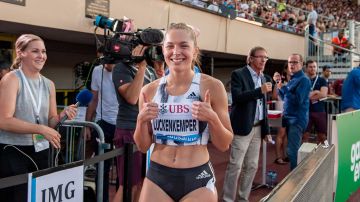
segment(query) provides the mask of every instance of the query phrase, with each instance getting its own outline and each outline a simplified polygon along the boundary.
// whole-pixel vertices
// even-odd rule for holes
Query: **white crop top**
[[[209,133],[207,123],[197,120],[192,117],[192,101],[200,101],[200,83],[201,73],[195,73],[190,87],[186,93],[179,96],[171,96],[166,91],[166,82],[167,76],[161,78],[157,91],[153,99],[153,102],[158,103],[159,109],[159,114],[157,118],[152,121],[153,138],[155,143],[175,146],[198,145],[207,145],[209,138]]]

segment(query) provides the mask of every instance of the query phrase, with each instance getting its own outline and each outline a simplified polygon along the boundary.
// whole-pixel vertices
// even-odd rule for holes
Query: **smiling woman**
[[[0,178],[31,172],[49,167],[48,162],[48,151],[50,143],[54,148],[60,148],[60,134],[53,128],[65,114],[71,119],[75,117],[77,110],[74,105],[69,107],[58,115],[56,108],[55,86],[53,82],[40,74],[47,58],[45,46],[43,41],[40,37],[29,34],[24,34],[18,38],[15,45],[17,58],[12,66],[15,70],[5,75],[0,82]],[[27,185],[25,184],[0,190],[0,198],[5,201],[26,201],[27,193]]]
[[[209,137],[211,137],[213,143],[218,150],[223,151],[228,149],[233,136],[228,113],[227,95],[223,84],[215,78],[194,71],[193,67],[199,59],[199,50],[196,35],[191,27],[183,23],[171,24],[165,38],[163,49],[165,61],[170,70],[169,74],[143,87],[139,101],[139,113],[134,138],[138,147],[142,152],[146,152],[152,143],[156,143],[151,156],[151,162],[144,182],[139,201],[165,201],[178,201],[182,200],[199,201],[217,201],[217,192],[215,186],[215,175],[209,159],[209,154],[207,148]],[[216,99],[210,97],[216,94]]]

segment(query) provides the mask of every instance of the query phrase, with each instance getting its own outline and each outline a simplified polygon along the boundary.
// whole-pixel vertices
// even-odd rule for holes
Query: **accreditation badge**
[[[39,152],[49,148],[49,142],[45,139],[43,135],[37,134],[33,134],[32,137],[35,150],[35,152]]]

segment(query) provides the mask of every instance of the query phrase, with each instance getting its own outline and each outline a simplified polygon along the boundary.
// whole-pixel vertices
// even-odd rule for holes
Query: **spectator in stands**
[[[303,57],[299,54],[291,54],[288,59],[288,68],[291,78],[287,85],[283,86],[281,82],[277,83],[278,93],[280,97],[284,102],[283,121],[283,126],[286,127],[286,131],[288,139],[287,153],[290,160],[290,167],[292,171],[297,165],[297,154],[301,144],[302,135],[306,128],[308,123],[309,113],[309,96],[311,87],[311,83],[302,70],[303,62]]]
[[[182,3],[187,4],[192,4],[193,0],[182,0]]]
[[[10,73],[10,65],[11,67],[10,63],[9,63],[5,61],[0,61],[0,81],[9,71]]]
[[[279,13],[281,12],[287,16],[286,19],[290,22],[291,16],[294,20],[294,27],[302,28],[296,30],[296,33],[302,34],[304,32],[303,28],[305,27],[304,22],[306,22],[306,17],[303,10],[309,9],[305,1],[300,0],[286,2],[290,5],[288,7],[284,0],[282,0],[278,3],[273,1],[268,2],[264,1],[251,1],[247,2],[246,0],[239,1],[227,0],[223,3],[218,1],[218,6],[223,13],[232,14],[236,8],[238,12],[238,17],[254,20],[254,18],[261,23],[265,18],[265,14],[261,15],[263,12],[270,11],[272,14],[273,23],[266,25],[268,26],[293,32],[292,28],[288,29],[287,26],[283,26],[275,24],[279,17]],[[340,0],[340,2],[333,0],[323,2],[312,2],[314,11],[319,14],[319,19],[315,26],[315,33],[323,32],[329,29],[335,29],[344,28],[347,26],[346,21],[355,19],[360,20],[360,10],[358,5],[354,5],[347,0]],[[207,6],[202,3],[204,2],[189,0],[183,0],[183,2],[201,7]],[[281,16],[280,22],[286,21]],[[343,8],[337,6],[339,3],[343,5]],[[213,9],[210,3],[209,8]],[[227,17],[229,15],[223,15]],[[259,19],[260,16],[263,19]]]
[[[318,15],[316,11],[315,9],[314,11],[314,6],[312,2],[311,2],[307,4],[307,8],[309,12],[308,17],[307,15],[307,20],[309,32],[309,49],[308,51],[310,56],[316,55],[315,54],[317,48],[315,43],[317,36],[317,31],[316,33],[317,28],[316,27]]]
[[[267,93],[272,91],[272,86],[271,82],[266,82],[263,73],[266,63],[268,59],[267,52],[263,47],[254,47],[249,52],[247,59],[247,66],[232,72],[231,79],[232,107],[230,117],[233,130],[235,135],[231,145],[230,159],[226,171],[225,175],[222,201],[235,201],[236,198],[241,201],[248,201],[252,185],[258,166],[259,152],[262,139],[268,141],[272,141],[268,124],[266,101]],[[243,173],[241,176],[241,170]],[[238,188],[238,182],[240,183]]]
[[[199,62],[199,50],[194,30],[184,23],[171,24],[166,34],[163,47],[164,58],[170,70],[168,75],[143,87],[139,101],[139,113],[134,138],[140,150],[145,153],[154,142],[155,144],[139,201],[214,201],[218,200],[215,184],[215,176],[210,162],[207,147],[209,136],[216,148],[225,152],[229,147],[233,136],[227,109],[227,101],[225,89],[220,81],[204,74],[197,73],[193,70],[194,64]],[[175,127],[168,123],[178,123]],[[216,94],[216,98],[210,97]]]
[[[263,22],[266,26],[271,27],[275,27],[277,25],[276,22],[274,24],[274,19],[271,12],[270,11],[266,11],[264,22]]]
[[[324,21],[322,20],[318,20],[317,22],[317,26],[316,26],[319,33],[322,33],[326,31],[326,27]]]
[[[288,20],[288,24],[285,28],[286,31],[293,32],[295,33],[296,32],[295,23],[295,19],[292,17],[291,16]]]
[[[23,34],[17,39],[15,44],[16,58],[11,68],[15,70],[7,74],[2,78],[0,88],[0,178],[23,174],[45,169],[49,167],[49,144],[58,149],[61,147],[60,142],[60,135],[54,128],[65,115],[71,120],[76,116],[77,110],[76,106],[72,105],[66,108],[58,116],[57,109],[55,87],[54,83],[45,77],[40,73],[47,59],[47,56],[44,42],[40,37],[30,34]],[[3,201],[27,201],[27,184],[23,184],[1,189],[0,190],[0,199]]]
[[[100,126],[104,133],[105,139],[105,143],[110,144],[110,149],[105,150],[105,152],[111,151],[113,147],[113,142],[116,124],[116,120],[118,111],[118,106],[116,94],[114,84],[112,81],[112,71],[115,64],[106,64],[102,65],[99,65],[95,67],[92,73],[91,90],[93,94],[93,98],[89,104],[87,108],[85,120],[88,121],[94,121]],[[109,159],[104,162],[103,201],[105,202],[109,202],[109,173],[112,160],[113,159]],[[97,143],[98,136],[97,132],[91,132],[89,127],[85,127],[85,134],[86,140],[91,140],[91,144],[92,144],[96,154],[98,150],[98,141]]]
[[[235,10],[235,5],[233,1],[234,0],[225,0],[224,3],[224,4],[228,9],[232,9]]]
[[[303,34],[304,33],[305,25],[306,27],[305,22],[306,21],[301,21],[300,19],[297,23],[296,27],[295,30],[296,28],[296,33],[301,34]]]
[[[318,15],[316,11],[315,9],[314,11],[314,6],[312,2],[310,2],[309,4],[308,2],[307,8],[309,12],[308,16],[307,17],[307,21],[309,28],[309,35],[313,36],[311,37],[316,37],[316,26]]]
[[[209,10],[219,13],[223,12],[221,11],[217,0],[213,0],[211,4],[208,4],[210,5],[206,8]]]
[[[119,103],[114,140],[115,148],[127,148],[130,144],[134,144],[133,134],[135,130],[137,117],[139,112],[138,107],[138,100],[142,86],[155,80],[157,78],[153,68],[148,65],[145,60],[137,62],[127,63],[119,62],[114,68],[112,77],[116,91],[118,103]],[[132,199],[136,200],[139,196],[142,179],[141,175],[142,165],[142,155],[140,151],[133,153],[132,177],[131,175],[132,188],[133,194]],[[122,198],[124,181],[124,155],[117,157],[117,170],[120,186],[114,198],[114,202],[118,201]],[[139,45],[132,52],[132,56],[143,56],[146,47]]]
[[[238,13],[238,17],[245,18],[246,18],[246,14],[248,11],[250,7],[248,3],[244,0],[240,1],[238,1],[237,4]]]
[[[326,80],[318,75],[317,72],[318,67],[316,62],[312,60],[307,60],[305,67],[306,73],[311,82],[311,91],[309,96],[310,100],[309,115],[309,120],[306,131],[303,136],[303,142],[308,142],[310,134],[314,126],[315,131],[317,135],[317,143],[322,143],[326,140],[327,128],[326,122],[327,119],[324,102],[319,99],[327,98],[328,89]]]
[[[306,17],[303,11],[301,10],[300,9],[297,19],[299,21],[303,21],[301,22],[306,21]]]
[[[287,10],[286,9],[286,2],[284,0],[280,0],[278,3],[277,7],[277,11],[280,12]]]
[[[251,8],[244,10],[245,15],[245,19],[253,21],[255,21],[253,9],[253,7],[249,7]]]
[[[342,97],[341,108],[343,112],[347,112],[360,109],[360,66],[359,66],[355,68],[348,74],[348,75],[344,82],[342,89]]]
[[[342,49],[343,48],[348,49],[350,49],[352,46],[348,41],[346,37],[344,35],[344,30],[340,30],[338,33],[338,36],[333,38],[332,40],[332,44],[340,47],[336,47],[334,45],[333,50],[333,55],[337,57],[344,55],[346,52],[346,50]]]
[[[192,5],[194,5],[201,8],[206,8],[206,3],[200,0],[192,0]]]

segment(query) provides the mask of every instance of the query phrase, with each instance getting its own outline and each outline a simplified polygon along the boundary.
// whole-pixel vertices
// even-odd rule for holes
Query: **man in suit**
[[[232,109],[230,115],[232,127],[235,135],[231,145],[230,159],[225,176],[223,192],[223,201],[235,201],[236,197],[240,201],[248,201],[252,185],[258,166],[259,152],[262,138],[270,142],[269,127],[267,117],[266,98],[266,94],[272,91],[272,83],[266,82],[263,73],[268,58],[266,50],[261,47],[253,47],[250,51],[247,57],[247,66],[233,71],[231,77]],[[238,190],[237,187],[241,171],[242,173]]]

